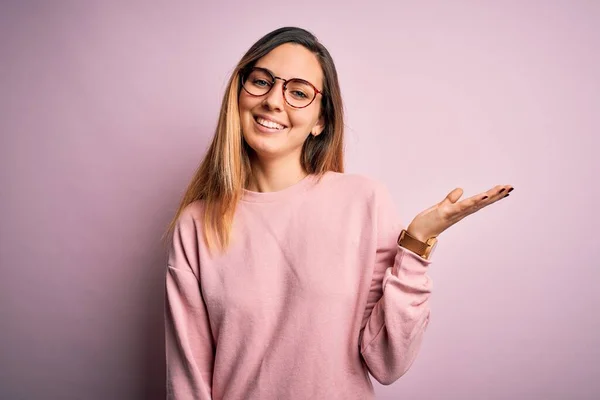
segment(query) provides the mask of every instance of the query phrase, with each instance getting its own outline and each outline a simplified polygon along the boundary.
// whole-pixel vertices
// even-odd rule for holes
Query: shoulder
[[[201,200],[196,200],[186,206],[182,211],[180,215],[180,219],[201,219],[203,211],[204,206],[204,202]]]
[[[192,233],[198,233],[199,228],[201,225],[202,221],[204,204],[202,200],[197,200],[184,207],[184,208],[179,215],[176,222],[175,230],[179,232]]]

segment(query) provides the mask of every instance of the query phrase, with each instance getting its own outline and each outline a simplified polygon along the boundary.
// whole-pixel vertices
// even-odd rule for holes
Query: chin
[[[275,146],[270,143],[266,143],[260,139],[256,140],[250,140],[250,141],[246,139],[246,141],[250,147],[258,157],[263,158],[268,158],[270,159],[275,158],[285,153],[284,149],[279,146]]]
[[[259,159],[273,159],[287,156],[294,152],[294,151],[287,147],[285,143],[280,142],[253,132],[248,135],[244,135],[244,139],[248,145]]]

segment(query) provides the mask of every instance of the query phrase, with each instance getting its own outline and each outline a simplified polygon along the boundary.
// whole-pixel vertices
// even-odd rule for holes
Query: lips
[[[264,115],[253,115],[255,121],[258,123],[258,119],[261,118],[266,120],[277,124],[283,127],[284,128],[280,128],[280,130],[287,128],[287,125],[286,125],[279,121],[271,117]],[[271,128],[269,129],[273,129],[275,128]]]

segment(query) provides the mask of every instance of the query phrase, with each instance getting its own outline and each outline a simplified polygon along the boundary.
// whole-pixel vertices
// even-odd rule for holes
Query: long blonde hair
[[[257,41],[246,53],[238,63],[229,80],[223,99],[215,134],[208,151],[187,187],[176,212],[163,238],[170,240],[179,217],[187,206],[197,200],[202,200],[204,204],[203,226],[204,240],[209,251],[216,248],[224,252],[229,245],[231,229],[236,208],[251,175],[251,170],[249,154],[251,150],[243,138],[238,107],[238,98],[242,85],[241,76],[262,57],[278,46],[285,43],[294,43],[302,45],[317,56],[323,71],[323,94],[321,102],[321,112],[325,120],[325,128],[319,136],[309,135],[302,148],[301,163],[306,173],[321,177],[326,171],[344,172],[344,135],[343,106],[337,73],[333,60],[326,48],[309,31],[295,27],[283,27],[269,33]]]

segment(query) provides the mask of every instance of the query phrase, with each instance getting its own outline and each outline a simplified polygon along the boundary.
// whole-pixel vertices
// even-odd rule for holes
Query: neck
[[[251,161],[252,172],[247,189],[251,191],[260,192],[274,192],[282,190],[295,184],[307,176],[298,160],[291,161],[283,159],[261,160],[254,157]]]

